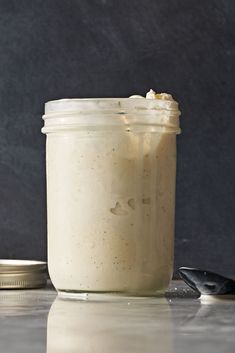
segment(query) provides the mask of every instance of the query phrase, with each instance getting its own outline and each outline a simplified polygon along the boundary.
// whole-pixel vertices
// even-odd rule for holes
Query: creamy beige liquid
[[[175,167],[176,157],[175,142],[176,136],[172,133],[148,133],[87,131],[65,131],[47,135],[47,170],[49,271],[53,283],[58,290],[127,292],[135,294],[149,294],[163,291],[168,285],[172,274],[175,192]]]

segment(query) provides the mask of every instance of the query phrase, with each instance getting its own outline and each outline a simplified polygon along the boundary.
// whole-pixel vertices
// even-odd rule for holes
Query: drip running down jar
[[[176,154],[176,134],[180,132],[178,104],[174,100],[160,99],[147,99],[135,98],[77,99],[63,99],[46,103],[44,119],[45,124],[42,130],[47,136],[46,150],[47,170],[48,248],[48,263],[51,280],[59,293],[112,293],[141,296],[162,294],[171,280],[173,263],[175,190]]]

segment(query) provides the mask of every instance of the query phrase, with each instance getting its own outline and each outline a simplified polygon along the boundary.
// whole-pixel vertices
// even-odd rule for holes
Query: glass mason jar
[[[176,157],[176,134],[180,132],[178,104],[172,100],[156,100],[135,98],[107,99],[63,99],[46,103],[44,119],[45,123],[42,132],[47,134],[46,154],[47,166],[48,249],[48,261],[49,273],[53,284],[58,291],[73,293],[106,292],[141,296],[161,294],[167,287],[172,276],[173,264],[175,192]]]

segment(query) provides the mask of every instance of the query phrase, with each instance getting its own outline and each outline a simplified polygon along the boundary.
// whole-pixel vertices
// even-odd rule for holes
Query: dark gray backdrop
[[[178,137],[178,164],[176,218],[176,265],[198,266],[235,276],[235,201],[235,117],[234,78],[235,0],[229,0],[127,0],[0,0],[0,258],[25,258],[46,259],[46,229],[44,148],[45,138],[40,132],[44,101],[67,97],[124,97],[133,94],[143,94],[150,88],[171,93],[179,101],[182,112],[181,125],[183,134]]]

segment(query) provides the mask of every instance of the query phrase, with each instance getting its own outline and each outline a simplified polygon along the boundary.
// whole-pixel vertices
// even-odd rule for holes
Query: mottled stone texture
[[[44,139],[40,132],[44,101],[66,97],[78,97],[127,96],[131,94],[143,94],[150,88],[171,93],[181,104],[183,133],[178,139],[178,164],[176,228],[176,266],[187,266],[202,267],[229,275],[235,275],[235,202],[235,119],[234,78],[235,0],[176,0],[118,0],[56,0],[0,0],[0,221],[0,257],[46,259],[46,235]]]

